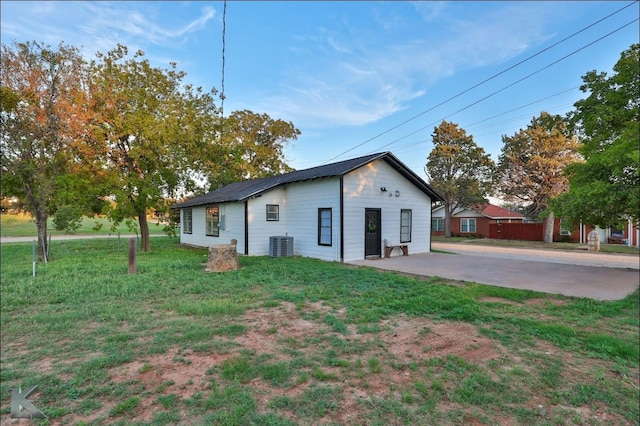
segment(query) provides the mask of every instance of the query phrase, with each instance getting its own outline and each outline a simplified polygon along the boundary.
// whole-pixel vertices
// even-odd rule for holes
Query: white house
[[[441,201],[441,197],[415,173],[389,152],[379,153],[267,178],[243,181],[224,186],[205,195],[183,202],[172,207],[181,211],[180,243],[204,248],[214,244],[225,244],[236,238],[239,253],[246,255],[269,255],[274,236],[293,237],[293,254],[330,261],[351,261],[382,256],[386,241],[390,245],[405,245],[409,253],[430,252],[431,207],[433,202]],[[401,249],[394,249],[391,255],[402,255]]]

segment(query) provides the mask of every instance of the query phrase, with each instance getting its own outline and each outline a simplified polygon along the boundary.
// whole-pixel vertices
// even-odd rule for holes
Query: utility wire
[[[637,18],[624,25],[587,44],[576,50],[549,64],[506,86],[474,102],[450,114],[444,118],[448,118],[473,106],[505,90],[515,85],[564,60],[583,50],[604,39],[632,24],[640,20]]]
[[[467,126],[464,126],[465,129],[483,122],[502,116],[520,109],[522,109],[535,104],[552,98],[579,88],[581,86],[576,86],[556,93],[529,103],[495,115],[471,124]],[[408,134],[377,148],[369,153],[379,152],[379,151],[404,139],[417,133],[419,133],[432,126],[433,124],[428,125],[420,128]],[[408,146],[412,146],[415,144],[407,145]],[[417,143],[421,143],[425,141],[421,141]]]
[[[396,142],[437,124],[442,121],[470,108],[485,100],[498,94],[529,78],[558,63],[589,47],[598,42],[606,38],[639,20],[639,17],[630,22],[581,47],[553,62],[502,88],[470,104],[448,115],[442,119],[437,120],[411,133],[383,146],[382,148],[389,146]]]
[[[225,83],[225,66],[226,34],[226,12],[227,4],[226,0],[224,0],[223,5],[222,28],[222,62],[221,69],[221,91],[220,95],[221,103],[221,117],[224,118]]]
[[[404,152],[408,149],[431,141],[431,139],[427,138],[419,141],[399,146],[393,152]],[[522,116],[516,117],[511,117],[508,119],[498,122],[489,124],[479,128],[485,128],[512,122],[517,120],[519,121],[524,118],[530,117],[530,114]],[[552,113],[557,108],[562,108],[572,105],[570,104],[562,104],[564,105],[555,106],[551,108],[546,109],[547,112]],[[479,136],[483,136],[487,134],[495,134],[495,131],[491,131],[490,133],[486,133],[482,135],[474,135],[474,137]],[[461,128],[467,129],[471,126],[469,125],[465,125]]]
[[[465,90],[451,97],[428,109],[419,113],[400,123],[376,135],[353,147],[327,160],[321,164],[326,164],[384,135],[449,102],[478,87],[540,55],[545,52],[596,25],[633,5],[639,2],[636,0],[604,17],[540,51],[501,71]],[[603,38],[608,36],[638,20],[636,19],[586,46],[587,47]],[[486,97],[468,106],[468,108],[488,98]],[[460,112],[467,108],[465,108],[454,112],[452,115]],[[524,79],[521,79],[506,88],[508,88]],[[548,66],[550,66],[560,61],[557,61]],[[488,97],[500,92],[499,91]],[[528,75],[525,79],[532,75]]]
[[[495,115],[468,125],[464,128],[468,128],[487,121],[527,107],[535,104],[552,98],[575,90],[580,88],[580,86],[576,86],[556,93],[529,103]]]

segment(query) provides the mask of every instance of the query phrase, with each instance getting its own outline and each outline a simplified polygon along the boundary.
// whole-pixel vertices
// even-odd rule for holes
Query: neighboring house
[[[293,237],[293,255],[311,257],[329,261],[349,261],[382,256],[386,241],[393,245],[406,245],[409,253],[429,252],[431,243],[430,235],[432,202],[443,200],[427,183],[390,153],[379,153],[267,178],[243,181],[228,185],[202,196],[175,205],[171,208],[180,210],[180,240],[182,244],[204,247],[237,240],[238,253],[249,255],[269,255],[273,236]],[[395,249],[391,255],[402,254],[401,250]]]
[[[451,235],[482,237],[488,238],[490,225],[500,223],[520,223],[525,219],[521,214],[511,210],[488,203],[472,207],[458,209],[452,213],[451,222]],[[432,215],[432,235],[444,235],[444,226],[445,214],[444,205],[433,210]]]
[[[620,229],[612,228],[601,228],[597,226],[582,224],[577,225],[571,228],[568,227],[563,219],[556,219],[554,225],[554,241],[564,241],[585,244],[588,242],[588,234],[593,230],[597,231],[601,243],[606,244],[620,244],[638,247],[640,244],[640,228],[630,220]]]

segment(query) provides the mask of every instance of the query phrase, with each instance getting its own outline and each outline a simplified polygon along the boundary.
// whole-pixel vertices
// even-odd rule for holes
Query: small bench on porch
[[[409,254],[408,249],[408,245],[406,244],[393,244],[389,243],[389,241],[385,239],[384,242],[384,256],[385,258],[389,258],[394,248],[398,248],[402,251],[402,255],[404,256],[408,256]]]

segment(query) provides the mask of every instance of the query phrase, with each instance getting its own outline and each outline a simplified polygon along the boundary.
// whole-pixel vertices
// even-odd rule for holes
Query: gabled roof
[[[501,207],[491,204],[487,204],[481,212],[481,214],[491,219],[523,219],[524,217],[523,215],[517,212]]]
[[[434,201],[443,201],[441,196],[417,175],[392,154],[389,151],[360,157],[307,169],[295,171],[277,176],[243,181],[230,184],[215,190],[207,194],[172,206],[173,209],[177,209],[218,203],[243,201],[269,190],[288,184],[323,178],[343,176],[375,160],[384,160],[391,166],[426,194]]]
[[[465,208],[460,208],[454,212],[453,216],[457,216],[467,210],[472,210],[490,219],[524,219],[523,215],[517,212],[501,207],[488,203],[486,204],[482,204]],[[444,206],[439,206],[432,211],[432,214],[444,208]]]

